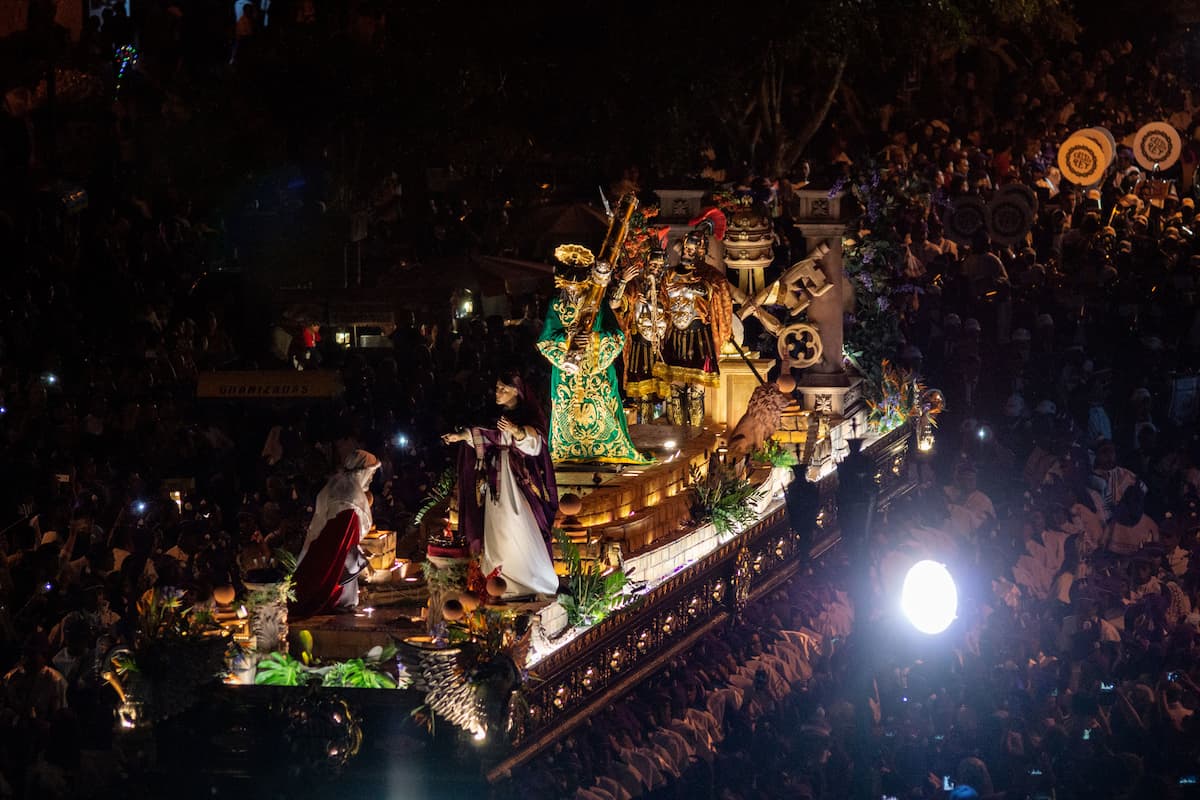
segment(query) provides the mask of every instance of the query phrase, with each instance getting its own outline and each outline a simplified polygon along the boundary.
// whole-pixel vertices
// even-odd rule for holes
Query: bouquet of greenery
[[[132,699],[142,703],[144,717],[153,722],[187,710],[198,700],[197,690],[205,684],[215,682],[225,673],[225,656],[230,640],[207,608],[183,605],[184,591],[164,586],[149,590],[142,595],[136,606],[138,618],[132,647],[119,649],[110,655],[111,667],[102,675],[117,691],[122,700]]]
[[[556,529],[555,535],[568,569],[568,593],[558,595],[558,602],[567,612],[569,625],[575,626],[595,624],[603,619],[620,605],[625,587],[628,581],[626,574],[620,568],[606,572],[597,560],[584,565],[578,546],[560,529]]]
[[[702,475],[697,467],[692,469],[690,491],[692,495],[691,512],[693,521],[700,523],[711,522],[718,534],[727,535],[736,533],[757,519],[756,503],[759,499],[759,491],[749,481],[710,463],[707,475]]]
[[[255,683],[259,685],[286,686],[302,686],[314,684],[326,687],[340,687],[390,689],[397,688],[397,681],[385,670],[385,665],[394,662],[396,651],[394,646],[372,648],[363,658],[356,658],[341,662],[319,663],[310,655],[311,635],[306,638],[302,635],[301,640],[309,645],[303,649],[300,660],[282,652],[269,653],[258,662]]]
[[[759,449],[752,454],[751,459],[754,464],[761,466],[790,468],[795,466],[799,463],[799,459],[793,451],[785,447],[779,442],[774,439],[767,439]]]

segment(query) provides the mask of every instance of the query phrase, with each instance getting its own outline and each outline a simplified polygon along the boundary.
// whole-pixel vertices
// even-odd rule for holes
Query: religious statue
[[[614,361],[623,350],[625,337],[609,304],[601,301],[611,277],[612,263],[595,257],[587,248],[577,245],[562,245],[554,251],[557,262],[555,284],[559,292],[548,311],[537,349],[552,363],[551,385],[552,415],[550,426],[551,453],[555,462],[595,462],[619,464],[644,464],[648,461],[635,449],[629,434],[621,399],[618,393]]]
[[[498,568],[508,584],[507,596],[555,595],[559,586],[550,548],[551,532],[558,505],[557,487],[546,436],[547,428],[544,412],[519,374],[513,371],[500,374],[495,387],[495,399],[500,415],[494,427],[476,427],[442,436],[444,443],[461,442],[457,484],[459,529],[474,552],[481,552],[481,567],[485,575]]]
[[[721,346],[730,338],[732,327],[732,304],[728,283],[724,276],[705,262],[709,236],[723,237],[725,219],[723,213],[715,207],[693,222],[694,228],[682,238],[680,262],[665,275],[663,287],[667,302],[668,332],[663,347],[663,361],[655,366],[655,376],[672,387],[666,407],[671,424],[701,426],[704,418],[704,388],[719,386],[718,358]]]
[[[314,514],[293,575],[296,599],[289,607],[291,619],[301,619],[320,614],[353,612],[358,603],[358,577],[368,563],[359,547],[360,540],[372,529],[371,497],[368,488],[381,463],[372,453],[357,449],[345,459],[340,470],[332,476],[318,494]]]
[[[662,360],[662,347],[666,338],[668,325],[666,297],[662,290],[666,263],[666,251],[659,246],[650,250],[644,270],[640,264],[632,263],[623,270],[621,279],[610,301],[626,332],[626,344],[624,354],[624,391],[626,398],[633,401],[637,408],[639,423],[653,422],[656,404],[670,396],[670,385],[655,377],[655,366]]]

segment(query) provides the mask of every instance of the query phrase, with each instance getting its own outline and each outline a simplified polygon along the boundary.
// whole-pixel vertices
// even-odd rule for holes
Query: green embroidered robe
[[[553,460],[557,462],[594,462],[628,464],[649,463],[635,448],[629,435],[621,399],[617,391],[617,377],[613,363],[624,347],[624,334],[607,302],[603,302],[592,328],[591,339],[579,373],[570,374],[562,370],[568,348],[568,331],[577,313],[577,306],[560,293],[551,304],[537,348],[552,364],[551,388],[552,414],[550,422],[550,444]]]

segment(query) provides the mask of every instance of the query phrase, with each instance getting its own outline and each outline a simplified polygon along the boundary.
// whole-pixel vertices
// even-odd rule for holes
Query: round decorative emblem
[[[801,369],[810,367],[820,362],[823,354],[823,346],[819,331],[814,325],[804,322],[789,324],[780,331],[777,340],[777,347],[781,362],[787,367]]]
[[[1082,129],[1076,133],[1081,135],[1097,143],[1101,149],[1103,161],[1103,170],[1106,170],[1114,162],[1116,153],[1115,141],[1110,133],[1105,129],[1101,127],[1094,127]]]
[[[1148,171],[1169,169],[1179,160],[1181,149],[1181,142],[1178,132],[1167,122],[1151,122],[1141,127],[1135,136],[1133,149],[1135,158],[1141,167]]]
[[[984,202],[979,196],[969,195],[955,199],[946,220],[946,233],[949,238],[959,244],[969,245],[977,232],[986,226],[985,207]]]
[[[1033,214],[1019,194],[998,194],[987,207],[987,225],[989,234],[993,241],[1005,244],[1013,244],[1022,240],[1033,225]]]
[[[1095,140],[1081,134],[1074,134],[1061,145],[1058,154],[1058,164],[1064,178],[1079,186],[1088,187],[1098,184],[1102,179],[1106,165],[1102,148]]]
[[[1011,183],[1002,187],[997,191],[996,196],[1009,198],[1012,197],[1020,198],[1023,203],[1029,208],[1035,218],[1039,207],[1037,195],[1031,187],[1022,183]]]

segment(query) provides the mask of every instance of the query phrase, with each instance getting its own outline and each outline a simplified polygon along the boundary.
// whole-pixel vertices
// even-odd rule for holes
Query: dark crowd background
[[[744,627],[710,641],[537,764],[523,788],[527,796],[579,796],[844,797],[867,786],[872,796],[945,797],[945,777],[985,797],[1185,797],[1196,772],[1196,537],[1200,468],[1192,378],[1200,343],[1195,307],[1197,112],[1190,37],[1181,29],[1133,45],[1122,40],[1016,58],[988,51],[963,56],[870,116],[839,104],[795,173],[762,176],[707,148],[694,156],[690,178],[723,177],[768,203],[777,221],[779,265],[804,246],[789,230],[790,188],[869,172],[886,185],[915,186],[889,231],[904,252],[892,275],[911,287],[895,307],[903,341],[894,356],[947,395],[934,456],[917,462],[919,490],[875,523],[872,565],[882,608],[904,554],[932,553],[969,578],[955,641],[937,658],[895,658],[865,694],[854,679],[864,645],[855,642],[844,571],[823,572],[749,612]],[[4,665],[0,796],[109,796],[122,767],[110,754],[111,698],[92,666],[108,647],[130,638],[137,598],[153,585],[186,587],[197,602],[269,561],[272,548],[299,549],[316,494],[339,454],[363,446],[385,463],[375,488],[377,525],[401,528],[446,459],[437,437],[454,425],[488,418],[491,377],[503,365],[545,371],[533,349],[545,297],[513,297],[509,317],[451,319],[451,302],[397,317],[389,351],[344,350],[306,320],[287,318],[249,275],[269,262],[275,287],[312,281],[296,251],[263,239],[267,216],[317,231],[346,211],[348,194],[370,199],[365,286],[430,258],[474,252],[525,256],[515,223],[545,197],[543,165],[464,182],[412,172],[384,147],[357,145],[342,110],[304,102],[306,84],[341,81],[314,53],[369,77],[347,88],[347,106],[388,87],[368,62],[404,28],[361,3],[352,11],[303,1],[271,4],[272,24],[198,4],[144,4],[131,20],[115,6],[90,20],[72,45],[37,3],[28,34],[3,41],[4,75],[13,75],[0,119],[0,399],[1,661]],[[1170,119],[1185,141],[1172,195],[1156,203],[1126,152],[1094,195],[1063,185],[1053,171],[1056,145],[1076,128],[1103,123],[1120,139],[1152,119]],[[338,369],[347,391],[333,402],[255,405],[196,400],[196,379],[205,369]],[[947,240],[945,210],[958,194],[989,193],[1011,180],[1028,183],[1042,203],[1027,247]],[[115,92],[114,46],[136,41],[142,61]],[[605,165],[604,185],[634,191],[650,181],[634,166]],[[396,117],[394,127],[421,128],[424,119]],[[55,69],[54,102],[39,74]],[[86,190],[86,210],[72,207],[77,188]]]

